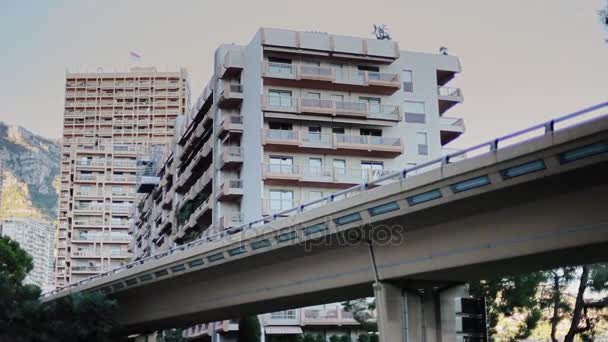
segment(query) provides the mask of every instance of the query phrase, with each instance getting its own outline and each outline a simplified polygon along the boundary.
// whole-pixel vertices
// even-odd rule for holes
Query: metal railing
[[[462,118],[444,117],[440,117],[440,125],[443,126],[451,126],[457,128],[464,128],[464,121]]]
[[[438,87],[438,95],[441,96],[456,97],[460,97],[462,94],[460,88],[446,87]]]
[[[401,147],[402,143],[402,139],[393,137],[372,136],[366,135],[351,135],[330,133],[307,132],[291,130],[265,129],[265,139],[270,142],[296,142],[308,145],[319,145],[320,148],[331,148],[340,147],[340,145],[348,145],[355,146],[359,145],[363,148],[372,149],[374,146],[379,147]]]
[[[346,198],[355,196],[373,187],[389,184],[400,181],[415,173],[423,173],[452,163],[495,152],[507,146],[512,146],[512,140],[524,136],[528,138],[517,143],[524,143],[531,139],[541,137],[596,118],[608,116],[608,101],[597,105],[544,122],[513,133],[496,138],[424,163],[419,164],[360,184],[313,201],[302,204],[296,207],[279,212],[212,234],[186,244],[175,247],[114,269],[51,291],[43,294],[43,297],[50,296],[66,289],[74,288],[99,278],[118,273],[149,262],[185,251],[195,247],[208,244],[225,238],[237,232],[259,228],[265,224],[281,219],[286,216],[317,208],[320,204],[331,203]],[[538,132],[534,135],[530,136],[530,132]]]

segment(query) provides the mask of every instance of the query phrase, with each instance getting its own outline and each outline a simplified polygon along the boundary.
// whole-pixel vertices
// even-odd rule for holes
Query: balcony
[[[236,76],[243,70],[244,66],[244,57],[243,52],[239,51],[226,51],[225,55],[224,53],[223,63],[219,63],[218,68],[218,74],[219,78],[231,78]]]
[[[457,88],[448,87],[444,87],[440,86],[438,89],[438,97],[439,113],[440,115],[444,113],[452,107],[457,104],[463,102],[464,98],[461,89]]]
[[[282,152],[294,152],[327,153],[345,155],[365,155],[381,157],[394,157],[403,153],[403,138],[372,136],[350,135],[326,133],[315,133],[300,131],[280,130],[264,129],[263,134],[263,144],[266,150]]]
[[[76,203],[74,207],[74,211],[77,212],[85,212],[100,213],[107,209],[107,207],[102,203]]]
[[[234,108],[239,106],[243,100],[243,86],[240,84],[224,83],[222,91],[220,94],[218,105],[221,108]]]
[[[105,167],[106,163],[105,159],[82,159],[80,160],[76,160],[75,163],[76,167],[80,169],[97,169],[101,168],[103,169]]]
[[[100,188],[96,191],[85,191],[79,190],[75,191],[74,196],[76,198],[102,198],[105,196],[104,195]]]
[[[234,134],[242,134],[243,130],[243,116],[238,116],[231,115],[223,118],[219,128],[218,135],[220,137],[227,133]]]
[[[75,178],[75,182],[84,183],[94,183],[103,181],[104,178],[102,174],[76,174]]]
[[[221,201],[228,200],[232,200],[240,198],[243,196],[243,184],[242,180],[238,179],[230,179],[232,180],[227,180],[220,186],[217,197]]]
[[[274,96],[269,95],[263,98],[263,110],[269,112],[321,115],[332,117],[344,117],[361,119],[366,120],[378,120],[396,122],[400,121],[401,117],[399,106],[389,105],[373,104],[362,102],[356,102],[336,101],[328,99],[315,99]]]
[[[266,62],[263,67],[263,78],[266,85],[330,90],[337,91],[358,92],[374,94],[392,95],[401,88],[399,73],[387,73],[340,68],[324,67],[300,64],[301,63],[290,64]]]
[[[239,146],[225,146],[222,154],[222,158],[220,162],[220,169],[228,169],[233,168],[240,167],[243,162],[243,149]]]
[[[296,165],[262,164],[263,178],[267,184],[286,185],[297,183],[304,185],[324,186],[331,187],[344,188],[379,178],[395,171],[381,170],[374,170],[366,168],[337,168],[320,166]]]
[[[226,213],[225,215],[220,218],[220,229],[226,229],[238,226],[244,223],[243,215],[240,213]]]
[[[327,325],[331,326],[350,325],[360,325],[354,318],[352,313],[348,312],[341,308],[330,308],[326,309],[308,308],[302,308],[301,321],[302,325]]]
[[[465,132],[465,127],[464,120],[460,118],[440,117],[440,124],[441,144],[442,146],[449,143],[458,137]]]

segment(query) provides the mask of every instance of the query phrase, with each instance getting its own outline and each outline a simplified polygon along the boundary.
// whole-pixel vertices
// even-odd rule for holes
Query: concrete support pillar
[[[420,288],[401,288],[390,283],[381,282],[374,284],[380,342],[451,342],[456,340],[454,300],[459,297],[468,297],[468,292],[465,286],[457,286],[444,290],[440,290],[436,287],[431,285]]]

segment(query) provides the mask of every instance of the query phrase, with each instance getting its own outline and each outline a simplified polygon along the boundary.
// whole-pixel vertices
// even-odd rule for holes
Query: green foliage
[[[541,317],[538,307],[539,303],[537,296],[537,291],[539,287],[547,278],[547,274],[543,272],[536,272],[528,274],[510,277],[506,277],[490,280],[483,280],[469,283],[469,291],[472,296],[487,299],[487,306],[489,331],[490,335],[493,335],[501,313],[506,317],[510,317],[517,313],[523,315],[525,324],[521,326],[516,338],[521,340],[529,336],[538,323]]]
[[[24,250],[20,248],[19,243],[5,236],[0,237],[0,274],[2,274],[10,281],[16,284],[20,284],[26,276],[33,268],[32,258]]]
[[[247,316],[239,320],[239,329],[238,333],[237,342],[260,342],[261,338],[261,334],[260,323],[257,316]]]
[[[362,298],[360,299],[352,300],[341,303],[346,311],[353,314],[353,318],[360,324],[362,329],[366,331],[378,331],[377,323],[369,321],[372,317],[371,312],[376,309],[376,304],[374,298]]]
[[[165,330],[161,333],[161,337],[158,340],[158,342],[182,342],[186,341],[182,334],[182,330],[180,329],[168,329],[170,330]]]
[[[111,318],[116,305],[114,301],[107,300],[101,293],[80,293],[65,297],[43,305],[39,300],[41,292],[37,286],[21,284],[26,275],[32,268],[31,257],[13,241],[3,236],[0,240],[0,297],[0,341],[25,342],[33,342],[42,341],[46,342],[115,341],[120,341],[120,330],[115,321]]]

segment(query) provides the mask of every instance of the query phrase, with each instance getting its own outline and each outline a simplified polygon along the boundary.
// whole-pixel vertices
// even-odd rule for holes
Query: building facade
[[[464,132],[464,120],[446,116],[448,109],[464,100],[460,89],[446,86],[461,70],[459,59],[453,56],[402,51],[395,41],[360,38],[313,32],[303,32],[261,28],[248,45],[222,45],[215,52],[214,74],[191,111],[182,134],[161,167],[158,186],[140,186],[141,191],[146,193],[136,212],[132,229],[134,258],[139,259],[231,227],[288,209],[397,170],[441,156],[447,150],[443,147]],[[266,325],[267,332],[273,330],[271,325]]]
[[[161,72],[153,68],[133,68],[128,72],[67,73],[65,87],[65,105],[62,149],[56,263],[56,286],[63,286],[125,263],[131,258],[128,248],[130,237],[128,232],[131,222],[129,217],[135,198],[136,161],[139,154],[155,146],[166,146],[173,140],[175,119],[189,111],[189,90],[186,69],[173,72]]]
[[[53,267],[54,263],[54,227],[50,222],[27,218],[10,218],[2,221],[2,226],[0,231],[0,235],[7,236],[19,243],[21,247],[33,258],[33,269],[25,278],[24,283],[38,285],[43,291],[53,289],[54,271]]]

